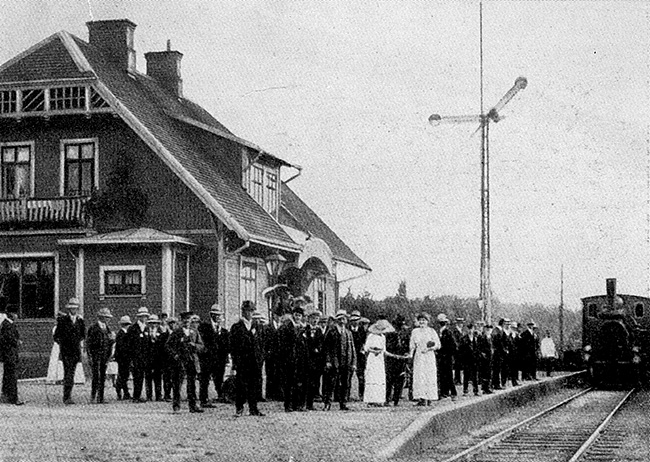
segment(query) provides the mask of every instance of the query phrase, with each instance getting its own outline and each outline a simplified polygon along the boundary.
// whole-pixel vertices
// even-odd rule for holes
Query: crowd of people
[[[155,400],[171,402],[175,412],[180,410],[182,383],[190,412],[198,414],[220,402],[235,401],[235,416],[242,416],[247,402],[250,415],[263,416],[257,403],[269,400],[283,401],[285,412],[312,411],[319,402],[319,409],[329,411],[334,401],[341,410],[348,410],[353,376],[357,377],[359,399],[371,406],[398,406],[406,387],[409,399],[419,406],[426,406],[443,399],[457,400],[459,385],[464,395],[479,395],[537,379],[537,360],[542,358],[549,376],[557,354],[550,333],[541,341],[534,321],[524,327],[503,317],[496,326],[455,318],[453,324],[443,312],[435,318],[436,327],[428,313],[417,314],[413,328],[401,314],[391,321],[382,316],[372,322],[357,311],[338,310],[334,316],[325,316],[307,300],[297,297],[286,310],[267,320],[250,300],[242,303],[240,320],[227,329],[223,325],[223,312],[217,304],[212,305],[207,321],[192,312],[184,312],[177,318],[150,313],[146,307],[140,307],[135,314],[135,322],[128,316],[120,317],[117,333],[110,328],[111,313],[106,307],[99,310],[95,321],[86,329],[85,320],[78,314],[79,300],[71,298],[58,318],[53,334],[63,366],[63,402],[73,404],[74,375],[85,349],[91,373],[91,402],[104,403],[107,366],[112,362],[116,365],[115,392],[118,400],[130,400],[137,403]],[[3,400],[19,405],[15,374],[19,337],[12,319],[0,313],[0,343],[4,365]],[[15,351],[15,362],[9,351]]]

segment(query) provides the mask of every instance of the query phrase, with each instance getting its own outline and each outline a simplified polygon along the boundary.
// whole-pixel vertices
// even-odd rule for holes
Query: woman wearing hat
[[[387,320],[383,319],[378,321],[369,327],[366,341],[362,349],[363,353],[367,356],[365,372],[365,389],[363,397],[364,402],[372,406],[376,406],[383,405],[386,399],[386,378],[384,358],[386,351],[386,339],[385,334],[396,331]]]
[[[414,328],[411,335],[410,344],[410,354],[413,358],[413,398],[418,400],[418,406],[430,405],[432,400],[438,400],[438,392],[437,369],[435,351],[441,348],[440,340],[436,332],[433,328],[429,327],[430,317],[427,313],[422,313],[417,316],[418,327]]]

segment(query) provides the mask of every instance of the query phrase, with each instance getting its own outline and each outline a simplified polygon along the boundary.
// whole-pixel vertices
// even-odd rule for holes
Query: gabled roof
[[[340,261],[368,270],[372,269],[353,252],[322,219],[290,189],[288,185],[282,184],[280,223],[284,225],[293,227],[310,235],[321,239],[326,242],[332,251],[334,259]]]
[[[174,243],[190,245],[195,245],[193,242],[185,238],[149,228],[135,228],[131,229],[123,230],[81,238],[59,240],[59,244],[64,245],[99,245],[130,244],[157,244]]]
[[[270,215],[243,189],[240,178],[241,160],[240,154],[232,155],[232,149],[223,149],[225,139],[260,152],[285,165],[289,164],[263,151],[257,146],[236,136],[200,106],[186,99],[177,97],[161,87],[153,78],[139,73],[118,69],[96,48],[84,41],[65,32],[59,32],[27,50],[0,67],[0,84],[38,80],[64,81],[74,79],[92,79],[92,85],[124,121],[222,222],[242,239],[293,252],[299,252],[302,247],[287,234],[281,224],[304,230],[309,234],[323,239],[331,248],[336,259],[365,269],[370,268],[350,250],[330,228],[284,184],[282,190],[282,205],[279,223]],[[287,223],[297,216],[299,223]]]

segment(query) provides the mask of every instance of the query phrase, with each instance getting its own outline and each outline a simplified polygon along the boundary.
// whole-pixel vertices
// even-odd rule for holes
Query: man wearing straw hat
[[[104,388],[107,363],[112,353],[112,349],[115,339],[115,335],[110,329],[107,321],[113,317],[107,308],[101,308],[97,314],[97,321],[89,327],[87,334],[86,345],[87,351],[92,373],[91,392],[91,402],[104,403]]]
[[[74,375],[77,364],[81,361],[81,345],[85,338],[86,330],[83,318],[77,314],[80,304],[79,300],[73,296],[65,306],[66,313],[59,315],[54,333],[54,341],[59,344],[60,350],[60,354],[63,365],[64,372],[63,387],[63,400],[65,404],[74,404],[71,395],[74,383]]]
[[[356,372],[358,384],[358,396],[360,400],[363,400],[365,389],[365,379],[366,357],[365,353],[362,351],[367,337],[367,327],[369,322],[361,324],[362,317],[360,311],[355,310],[350,313],[349,320],[349,328],[354,341],[355,350],[357,355],[356,360],[357,367]]]
[[[118,372],[115,387],[118,400],[124,399],[125,400],[131,399],[128,383],[128,379],[130,374],[130,365],[131,359],[128,345],[127,330],[132,324],[129,316],[125,315],[120,318],[119,323],[120,327],[116,335],[115,346],[114,359],[118,366]]]
[[[142,398],[142,393],[146,372],[149,366],[150,355],[149,354],[149,330],[147,324],[149,316],[149,310],[145,307],[140,307],[136,314],[137,321],[128,330],[127,334],[129,350],[131,355],[132,364],[133,386],[133,393],[132,398],[133,402],[145,402],[146,400]]]
[[[209,314],[211,320],[201,323],[198,329],[204,343],[204,350],[199,356],[201,366],[199,398],[203,408],[209,408],[213,407],[209,400],[209,387],[211,378],[216,392],[220,400],[224,399],[222,388],[223,380],[229,349],[229,333],[221,324],[223,312],[217,303],[211,306]]]
[[[338,310],[335,317],[336,324],[330,328],[327,332],[324,343],[325,357],[326,362],[325,367],[327,378],[328,387],[324,397],[324,410],[329,410],[331,407],[332,392],[334,392],[334,398],[338,401],[341,410],[350,410],[347,406],[347,398],[349,393],[350,381],[352,375],[356,369],[356,353],[353,338],[351,333],[347,328],[347,312],[344,310]]]

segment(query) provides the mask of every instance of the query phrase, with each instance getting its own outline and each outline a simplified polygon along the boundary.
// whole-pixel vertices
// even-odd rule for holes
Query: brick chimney
[[[134,30],[137,25],[126,19],[112,20],[91,21],[87,23],[89,34],[89,43],[102,51],[106,57],[121,69],[131,72],[136,71],[136,62],[134,46]]]
[[[171,42],[167,40],[167,51],[145,53],[146,65],[146,74],[154,79],[164,88],[170,92],[175,96],[182,97],[181,60],[184,54],[171,50]]]

